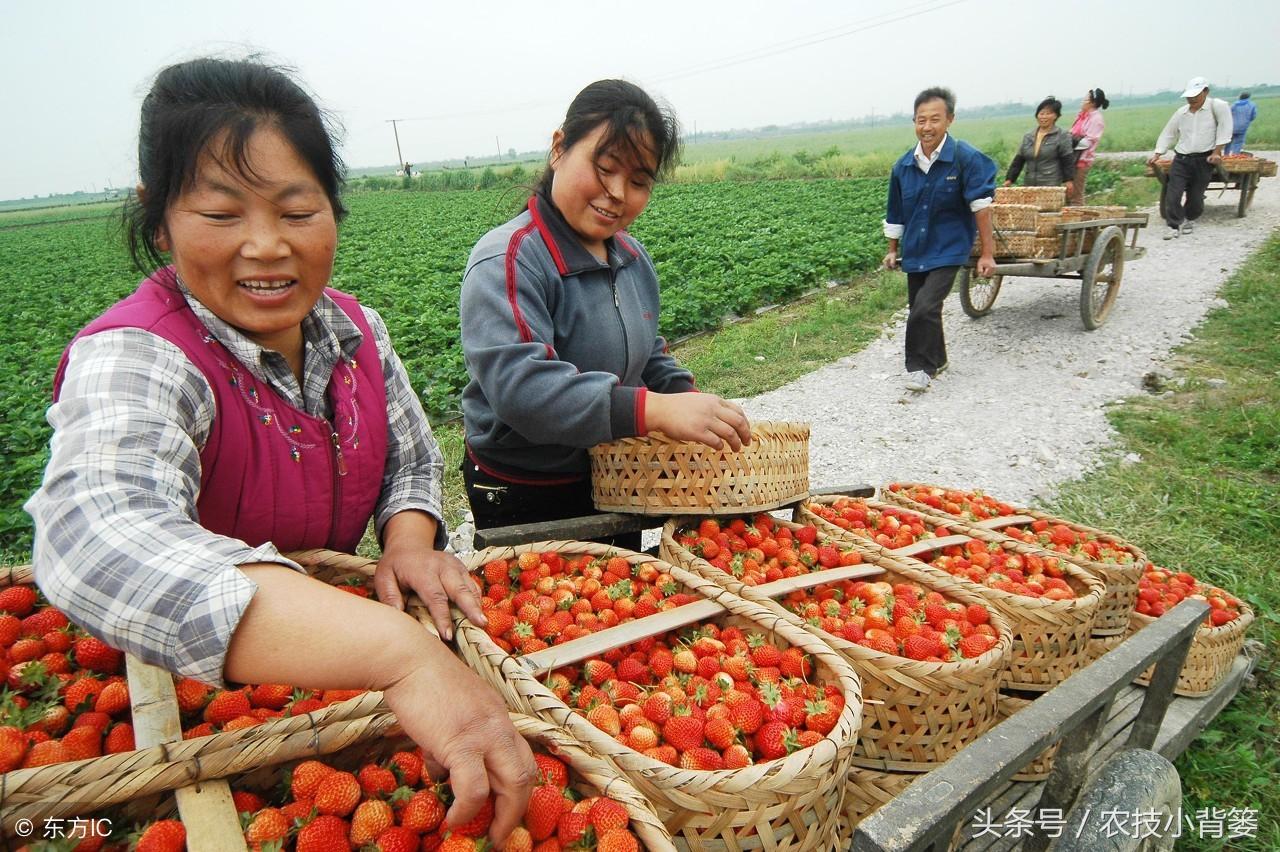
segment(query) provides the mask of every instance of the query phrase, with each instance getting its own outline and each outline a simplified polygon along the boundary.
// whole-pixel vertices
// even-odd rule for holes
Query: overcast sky
[[[1051,92],[1073,105],[1084,90],[1099,85],[1112,95],[1178,88],[1192,75],[1203,74],[1229,96],[1242,84],[1279,81],[1280,3],[1240,0],[1216,8],[1191,0],[1059,0],[847,0],[843,2],[785,2],[781,0],[641,0],[637,2],[399,2],[395,0],[280,2],[269,0],[113,0],[5,0],[0,7],[0,199],[134,183],[138,107],[154,73],[166,64],[209,53],[238,57],[254,51],[296,68],[304,82],[345,125],[344,157],[354,167],[393,163],[397,153],[389,119],[411,119],[398,125],[404,158],[421,161],[543,147],[575,92],[595,78],[624,75],[672,103],[687,129],[713,130],[890,113],[908,109],[917,89],[939,83],[953,86],[963,107],[1014,100],[1033,102]]]

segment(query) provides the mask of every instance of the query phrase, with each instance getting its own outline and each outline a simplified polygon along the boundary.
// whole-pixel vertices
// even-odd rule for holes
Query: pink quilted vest
[[[256,546],[271,541],[283,552],[318,547],[353,553],[373,512],[381,490],[387,444],[386,389],[373,333],[354,297],[332,290],[325,290],[362,332],[364,338],[355,358],[337,363],[327,390],[334,415],[332,423],[296,409],[250,373],[205,329],[175,285],[172,268],[165,268],[142,282],[137,289],[83,329],[72,342],[103,330],[131,327],[145,330],[175,344],[204,375],[215,395],[215,414],[209,438],[200,451],[201,484],[197,502],[198,522],[206,529]],[[63,384],[70,344],[59,363],[54,385],[55,402]]]

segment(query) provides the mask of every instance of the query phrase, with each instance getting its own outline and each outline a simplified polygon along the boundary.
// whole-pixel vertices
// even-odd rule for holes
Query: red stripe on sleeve
[[[558,271],[562,275],[567,274],[568,268],[559,247],[550,231],[546,225],[539,208],[537,196],[532,196],[529,202],[529,209],[534,223],[540,232],[544,242],[551,254]]]
[[[514,233],[509,242],[505,258],[506,287],[507,295],[517,329],[522,342],[532,342],[533,338],[531,330],[524,319],[520,310],[517,297],[517,257],[520,246],[523,241],[533,230],[535,225],[531,223]]]
[[[637,390],[637,395],[635,405],[635,417],[637,436],[644,436],[648,434],[645,414],[648,389],[642,387]]]

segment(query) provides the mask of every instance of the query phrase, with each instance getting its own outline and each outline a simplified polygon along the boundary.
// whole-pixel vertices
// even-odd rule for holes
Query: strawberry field
[[[787,299],[829,279],[845,279],[876,264],[882,247],[879,226],[886,182],[817,180],[662,186],[633,230],[654,256],[663,286],[662,332],[673,338],[718,325],[726,316]],[[0,550],[19,558],[28,547],[30,526],[21,504],[39,482],[50,434],[44,420],[54,368],[65,344],[80,327],[134,287],[139,277],[128,264],[115,218],[102,218],[0,229],[0,283],[9,300],[8,325],[0,350],[7,368],[0,379]],[[462,272],[472,244],[488,229],[506,220],[522,206],[521,193],[496,189],[488,192],[356,193],[348,199],[352,216],[343,224],[334,282],[381,312],[424,402],[436,417],[454,413],[466,377],[458,339],[457,303]]]

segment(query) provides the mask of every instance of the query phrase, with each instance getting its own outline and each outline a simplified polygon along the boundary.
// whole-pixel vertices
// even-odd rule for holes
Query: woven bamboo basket
[[[1046,187],[1010,186],[1012,187],[997,187],[995,191],[994,200],[995,205],[1029,205],[1034,206],[1041,212],[1051,212],[1061,210],[1066,202],[1066,189],[1060,186]]]
[[[1036,218],[1035,232],[1037,237],[1056,237],[1058,234],[1058,227],[1062,222],[1062,216],[1060,212],[1039,212]]]
[[[1129,551],[1135,557],[1131,563],[1125,564],[1092,561],[1084,557],[1050,550],[1024,542],[1018,542],[1038,553],[1058,557],[1081,567],[1101,578],[1106,585],[1106,594],[1099,608],[1094,630],[1094,635],[1114,635],[1127,633],[1129,629],[1129,618],[1137,598],[1138,583],[1149,561],[1141,549],[1112,533],[1067,520],[1036,510],[1015,506],[1015,514],[1036,520],[1044,520],[1053,525],[1062,524],[1079,533],[1086,533],[1117,548]],[[967,533],[975,528],[999,532],[1006,527],[995,526],[996,518],[976,523],[955,517],[934,509],[899,492],[886,489],[880,491],[887,501],[936,517]],[[900,483],[911,488],[922,483]]]
[[[996,203],[991,206],[993,227],[1002,231],[1025,232],[1033,232],[1037,230],[1037,218],[1038,208],[1031,204],[1004,204]]]
[[[1266,159],[1260,158],[1260,164],[1259,173],[1261,177],[1273,176],[1277,176],[1277,162]]]
[[[601,511],[663,515],[679,512],[736,513],[772,509],[805,496],[809,490],[808,423],[758,422],[752,424],[752,442],[736,453],[727,448],[717,451],[699,443],[675,441],[659,433],[602,444],[590,449],[594,504]]]
[[[845,795],[845,804],[841,828],[839,848],[846,849],[850,847],[853,831],[862,820],[874,813],[877,809],[905,791],[921,775],[917,773],[883,772],[855,766],[848,776]]]
[[[1042,781],[1047,779],[1052,771],[1057,754],[1060,748],[1060,742],[1049,746],[1036,756],[1020,771],[1013,776],[1014,781]],[[1031,704],[1032,700],[1023,697],[1002,693],[1000,699],[1000,709],[1001,721],[1010,717]]]
[[[1224,158],[1222,162],[1224,170],[1229,174],[1245,174],[1260,173],[1262,169],[1262,160],[1257,157],[1246,157]]]
[[[1062,250],[1062,245],[1063,241],[1061,236],[1056,235],[1054,236],[1038,236],[1035,238],[1034,247],[1030,257],[1037,259],[1050,259],[1058,257]]]
[[[1107,635],[1095,635],[1090,639],[1088,657],[1091,664],[1120,645],[1128,637],[1127,633]]]
[[[1196,632],[1174,690],[1176,694],[1188,697],[1202,697],[1210,693],[1230,671],[1236,657],[1242,649],[1248,628],[1255,616],[1251,608],[1242,602],[1240,618],[1219,627],[1201,626]],[[1131,629],[1134,633],[1154,622],[1155,618],[1135,612],[1131,615]],[[1134,682],[1144,685],[1149,685],[1153,667],[1140,675]]]
[[[1033,691],[1047,691],[1088,663],[1088,645],[1099,605],[1105,593],[1105,584],[1091,573],[1068,561],[1061,561],[1065,579],[1078,596],[1074,600],[1055,601],[1009,593],[955,577],[927,563],[932,553],[964,538],[973,538],[1020,555],[1042,555],[1040,550],[983,529],[973,528],[959,536],[924,540],[911,547],[896,551],[824,521],[801,505],[796,514],[806,522],[823,521],[827,526],[818,528],[839,535],[839,540],[872,555],[884,555],[924,572],[929,576],[947,580],[974,594],[1004,616],[1013,633],[1013,650],[1009,667],[1001,678],[1000,688]],[[952,520],[920,512],[926,526],[955,526]],[[869,507],[902,509],[900,505],[865,499]],[[838,498],[820,497],[813,499],[833,501]]]
[[[1021,232],[993,230],[993,238],[994,246],[993,257],[1028,257],[1034,250],[1036,237],[1033,232]],[[977,237],[971,250],[972,256],[978,256],[981,252],[981,238]]]
[[[895,772],[923,772],[937,767],[996,723],[997,684],[1012,655],[1012,635],[1008,624],[998,612],[993,612],[992,623],[1000,637],[996,645],[979,657],[947,663],[932,663],[886,654],[836,636],[810,624],[755,587],[748,586],[700,558],[678,543],[674,534],[688,519],[670,520],[663,530],[661,552],[669,560],[763,607],[798,628],[814,634],[843,655],[861,679],[864,700],[863,721],[853,759],[856,766]],[[919,571],[907,563],[878,555],[864,555],[864,561],[885,573],[872,579],[893,583],[912,582],[965,604],[987,604],[982,598],[959,585]],[[777,521],[777,525],[798,529],[800,524]],[[808,576],[816,581],[824,572],[818,571]]]
[[[834,847],[854,743],[861,723],[862,702],[858,677],[842,658],[821,641],[763,609],[690,572],[664,563],[663,568],[686,590],[722,607],[711,619],[722,626],[734,625],[762,632],[768,641],[798,647],[813,658],[817,680],[840,685],[846,703],[834,729],[819,743],[783,758],[733,770],[692,771],[670,766],[621,744],[572,710],[532,674],[519,659],[502,651],[486,633],[460,617],[456,619],[456,641],[461,657],[503,695],[509,707],[566,729],[589,750],[610,760],[651,803],[679,849],[732,852],[760,849],[794,852],[829,849]],[[649,556],[582,542],[545,542],[483,550],[464,557],[464,563],[474,569],[493,559],[509,559],[526,552],[623,556],[634,565],[657,560]],[[619,625],[628,643],[668,629],[655,626],[646,635],[644,618]]]

